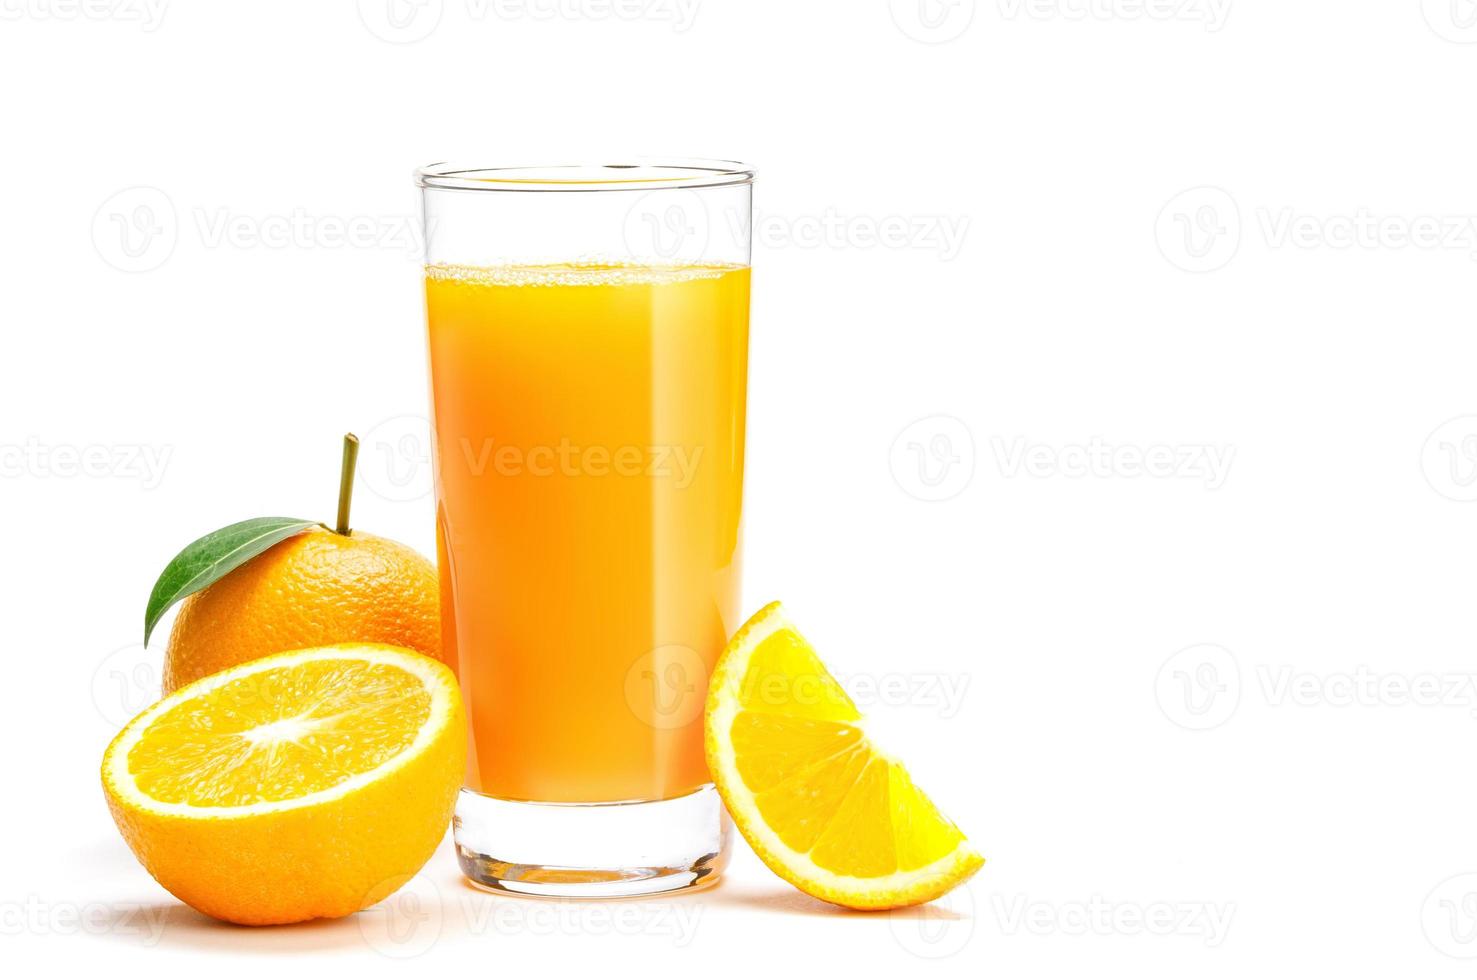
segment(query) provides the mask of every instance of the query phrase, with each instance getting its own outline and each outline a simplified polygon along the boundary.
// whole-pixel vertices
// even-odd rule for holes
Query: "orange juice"
[[[684,795],[709,781],[702,746],[702,705],[709,670],[739,620],[740,523],[744,450],[749,278],[747,267],[590,264],[492,267],[430,266],[426,280],[433,403],[444,643],[454,657],[470,724],[468,787],[507,800],[555,802],[658,800]]]

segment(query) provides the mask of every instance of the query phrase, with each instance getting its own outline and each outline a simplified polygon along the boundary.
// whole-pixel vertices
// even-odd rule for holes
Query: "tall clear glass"
[[[640,160],[615,165],[488,168],[438,164],[419,170],[425,221],[427,302],[444,643],[454,657],[470,724],[468,773],[456,812],[455,837],[462,869],[477,885],[524,894],[604,897],[669,891],[714,880],[726,860],[729,827],[703,760],[702,713],[709,673],[727,638],[738,627],[750,272],[751,169],[726,161]]]

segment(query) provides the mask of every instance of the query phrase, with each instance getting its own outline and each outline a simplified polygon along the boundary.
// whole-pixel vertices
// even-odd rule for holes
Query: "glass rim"
[[[737,161],[716,159],[652,157],[633,157],[622,163],[470,166],[447,162],[434,163],[418,168],[415,173],[417,187],[433,189],[514,192],[584,192],[639,191],[682,188],[694,189],[751,183],[755,176],[755,168]]]

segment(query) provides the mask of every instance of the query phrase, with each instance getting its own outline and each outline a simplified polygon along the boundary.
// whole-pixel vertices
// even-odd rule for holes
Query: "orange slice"
[[[732,817],[750,846],[773,871],[810,895],[851,909],[883,909],[919,904],[941,896],[971,876],[984,863],[955,825],[914,785],[905,767],[867,739],[861,713],[775,602],[761,609],[732,639],[716,665],[710,684],[705,719],[706,751],[711,773]]]
[[[371,644],[345,644],[264,657],[188,684],[132,720],[106,750],[102,765],[103,786],[117,826],[141,863],[170,892],[201,912],[240,924],[270,924],[346,915],[379,901],[417,872],[443,838],[462,779],[466,747],[462,704],[455,678],[445,665],[410,650]]]

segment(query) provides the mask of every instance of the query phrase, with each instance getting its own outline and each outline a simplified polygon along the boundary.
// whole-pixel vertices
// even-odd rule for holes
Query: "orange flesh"
[[[877,752],[858,726],[862,715],[800,635],[783,628],[764,640],[751,655],[740,689],[741,710],[733,718],[731,737],[738,770],[765,822],[789,848],[807,855],[817,865],[836,874],[875,877],[923,867],[953,852],[964,837],[913,784],[904,767]]]
[[[226,807],[294,799],[335,786],[356,775],[370,771],[407,749],[430,714],[432,698],[419,679],[394,665],[334,660],[265,671],[239,678],[198,697],[185,700],[156,719],[128,754],[128,766],[140,791],[160,802]]]

